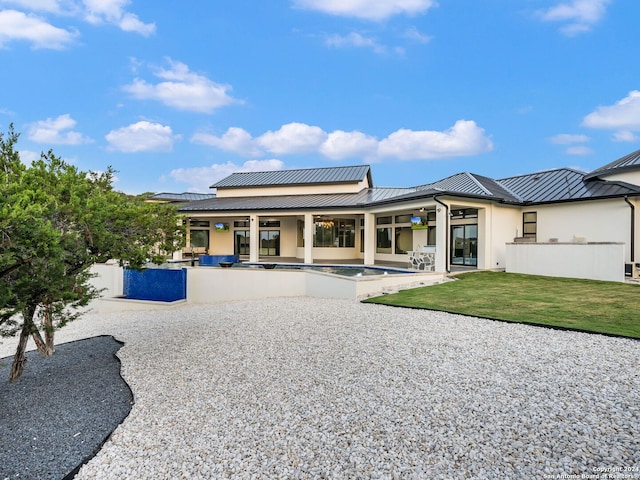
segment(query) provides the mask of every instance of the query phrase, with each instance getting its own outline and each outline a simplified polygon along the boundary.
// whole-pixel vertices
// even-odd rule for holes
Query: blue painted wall
[[[172,302],[177,300],[186,299],[186,269],[155,269],[152,268],[139,271],[131,269],[124,269],[124,283],[123,288],[125,297],[130,299]]]
[[[228,262],[239,263],[239,255],[200,255],[198,258],[198,262],[199,266],[218,266],[220,262]]]

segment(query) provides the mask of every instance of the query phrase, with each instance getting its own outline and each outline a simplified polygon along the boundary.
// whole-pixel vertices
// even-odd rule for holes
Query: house
[[[635,262],[640,233],[637,220],[640,203],[640,150],[586,174],[568,167],[495,180],[481,175],[464,172],[430,183],[404,188],[374,187],[370,165],[235,173],[214,184],[217,196],[184,203],[178,210],[188,218],[188,244],[212,254],[238,254],[251,261],[293,258],[305,263],[320,261],[355,262],[371,265],[384,262],[410,262],[414,268],[445,272],[456,266],[481,269],[505,269],[510,245],[584,245],[617,244],[621,257],[616,269],[624,270],[624,262]]]

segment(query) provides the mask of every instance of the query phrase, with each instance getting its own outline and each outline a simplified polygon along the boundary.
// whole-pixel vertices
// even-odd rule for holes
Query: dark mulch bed
[[[0,358],[0,479],[64,479],[73,477],[82,464],[94,456],[113,431],[130,413],[134,395],[120,374],[120,360],[114,355],[124,345],[110,336],[101,336],[58,345],[53,356],[46,358],[33,351],[28,353],[23,377],[12,383],[7,382],[13,357]]]

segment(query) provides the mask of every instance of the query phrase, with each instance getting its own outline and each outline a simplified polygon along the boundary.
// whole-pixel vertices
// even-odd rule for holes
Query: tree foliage
[[[47,356],[53,353],[53,332],[78,316],[77,310],[99,295],[90,282],[90,266],[113,258],[131,267],[139,268],[148,262],[161,263],[169,253],[182,247],[184,240],[183,229],[179,226],[176,208],[170,205],[144,202],[144,197],[125,195],[113,189],[114,172],[110,167],[103,173],[86,173],[56,157],[50,150],[29,166],[23,164],[15,147],[18,137],[11,125],[8,134],[0,134],[0,336],[11,336],[21,332],[10,380],[20,377],[24,362],[24,350],[29,336],[33,337],[40,352]],[[41,330],[46,334],[42,339]]]

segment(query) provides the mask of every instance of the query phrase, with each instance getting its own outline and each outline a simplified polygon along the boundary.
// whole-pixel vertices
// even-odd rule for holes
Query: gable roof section
[[[609,174],[635,170],[640,170],[640,149],[593,171],[585,175],[585,180],[588,180],[602,176],[605,176]]]
[[[455,194],[455,193],[482,197],[495,197],[510,202],[518,202],[519,198],[505,186],[488,177],[465,172],[459,173],[433,183],[423,185],[416,187],[419,191],[434,190]]]
[[[564,201],[579,200],[623,196],[627,194],[639,195],[640,189],[621,182],[609,182],[597,180],[588,182],[584,173],[568,168],[557,169],[506,178],[496,181],[520,198],[523,203],[550,203]]]
[[[360,166],[353,166],[318,168],[287,170],[280,170],[261,172],[244,172],[234,173],[211,186],[211,188],[244,188],[259,187],[312,185],[358,183],[366,179],[371,187],[373,184],[369,164]]]

